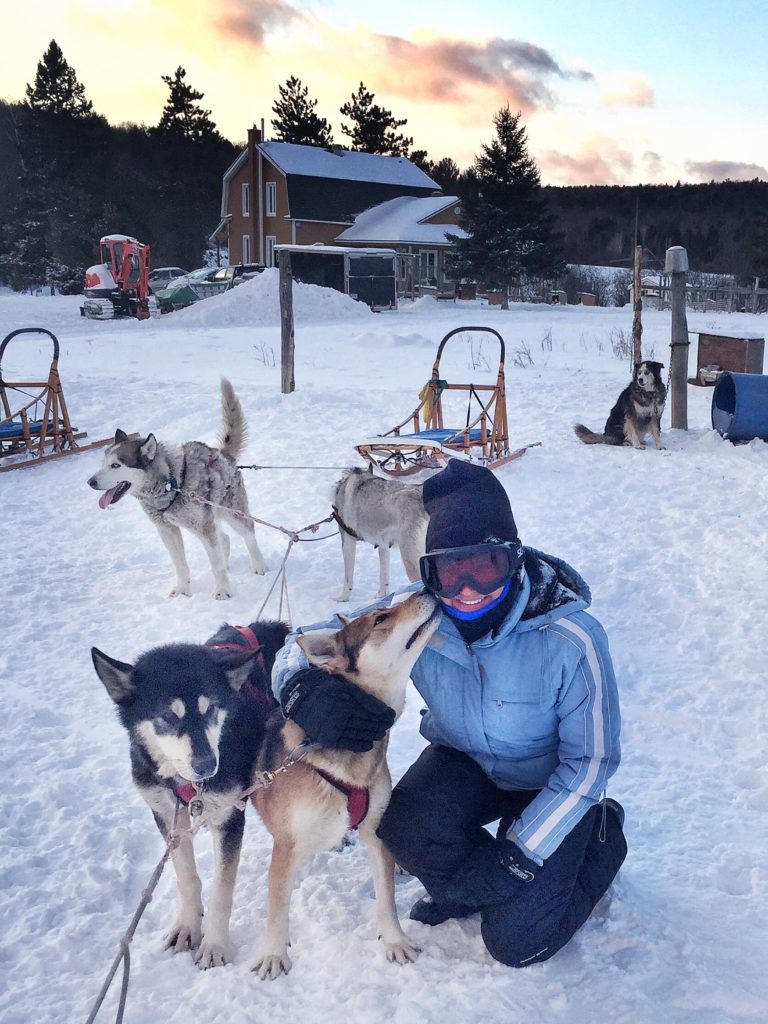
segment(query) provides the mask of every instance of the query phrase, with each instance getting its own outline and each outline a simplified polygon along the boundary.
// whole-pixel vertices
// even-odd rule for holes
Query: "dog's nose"
[[[92,476],[87,482],[90,487],[95,489],[97,486],[96,480],[95,476]]]
[[[193,756],[190,762],[190,766],[199,779],[208,778],[216,773],[217,765],[217,757],[211,752],[204,755]]]

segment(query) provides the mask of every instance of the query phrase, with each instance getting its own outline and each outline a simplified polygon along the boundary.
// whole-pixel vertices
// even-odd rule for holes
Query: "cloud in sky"
[[[480,42],[441,38],[415,41],[396,36],[379,34],[371,36],[371,42],[381,49],[381,59],[375,73],[390,93],[419,98],[426,102],[453,103],[476,99],[477,87],[491,91],[499,104],[509,102],[511,106],[527,114],[541,107],[551,108],[556,101],[546,81],[558,78],[587,80],[593,76],[587,71],[566,71],[554,59],[549,52],[535,45],[512,39],[495,38]]]
[[[757,178],[768,181],[768,171],[765,166],[753,163],[730,161],[705,161],[703,162],[686,162],[685,167],[686,172],[699,182],[720,181],[728,179],[734,181],[748,181]]]
[[[655,106],[655,94],[653,89],[643,76],[630,73],[623,73],[605,88],[600,97],[601,105],[608,108],[650,108]]]
[[[216,27],[224,36],[254,44],[260,48],[264,45],[265,36],[270,32],[304,19],[304,14],[283,0],[224,0],[214,15]]]
[[[598,138],[588,140],[587,149],[578,155],[555,150],[545,151],[538,162],[544,177],[554,184],[582,185],[612,183],[624,183],[635,167],[635,159],[629,151],[620,148],[609,140]]]

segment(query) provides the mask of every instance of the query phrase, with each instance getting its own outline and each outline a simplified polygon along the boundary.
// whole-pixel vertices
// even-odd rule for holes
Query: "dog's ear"
[[[121,443],[129,438],[128,437],[127,433],[122,430],[118,428],[115,433],[114,442],[116,444]]]
[[[90,650],[95,670],[112,700],[118,704],[124,703],[132,697],[134,692],[133,677],[133,666],[110,657],[94,647]]]
[[[155,458],[157,453],[158,443],[154,435],[150,433],[140,446],[140,453],[148,462],[152,462]]]
[[[224,651],[211,652],[223,670],[232,689],[236,691],[240,690],[242,686],[250,677],[258,652],[244,648],[240,651],[228,649]]]
[[[298,639],[298,643],[304,652],[310,664],[319,667],[324,667],[333,670],[333,666],[340,654],[336,633],[320,632],[314,632],[302,635]]]

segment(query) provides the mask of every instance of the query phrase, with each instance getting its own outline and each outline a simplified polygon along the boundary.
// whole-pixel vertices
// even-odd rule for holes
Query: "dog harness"
[[[260,643],[254,631],[248,626],[233,625],[232,628],[242,635],[246,644],[236,644],[220,643],[209,645],[209,649],[216,650],[230,649],[235,650],[247,649],[256,652],[258,661],[265,670],[265,663],[264,654]],[[240,691],[257,700],[268,710],[276,706],[271,694],[267,694],[254,685],[249,679],[242,686]]]
[[[362,537],[350,527],[345,522],[342,518],[337,507],[334,504],[331,517],[336,521],[341,530],[357,541],[363,541]],[[378,547],[378,544],[373,546]]]
[[[369,790],[365,787],[354,787],[338,779],[316,766],[312,766],[317,774],[337,790],[345,795],[347,800],[347,809],[349,820],[349,829],[354,830],[360,825],[367,815],[369,808]]]

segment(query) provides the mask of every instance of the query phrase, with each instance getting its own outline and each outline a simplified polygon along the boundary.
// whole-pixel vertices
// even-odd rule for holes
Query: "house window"
[[[424,284],[437,285],[437,250],[421,250],[419,256],[419,276],[420,282]]]
[[[266,236],[265,240],[266,244],[266,265],[269,267],[275,267],[275,254],[276,236]]]
[[[247,264],[251,262],[251,240],[249,235],[244,235],[242,238],[242,263]]]
[[[250,189],[248,183],[242,183],[241,187],[242,195],[242,212],[243,216],[250,216]]]
[[[277,210],[277,199],[276,182],[268,181],[266,184],[266,216],[276,216]]]

